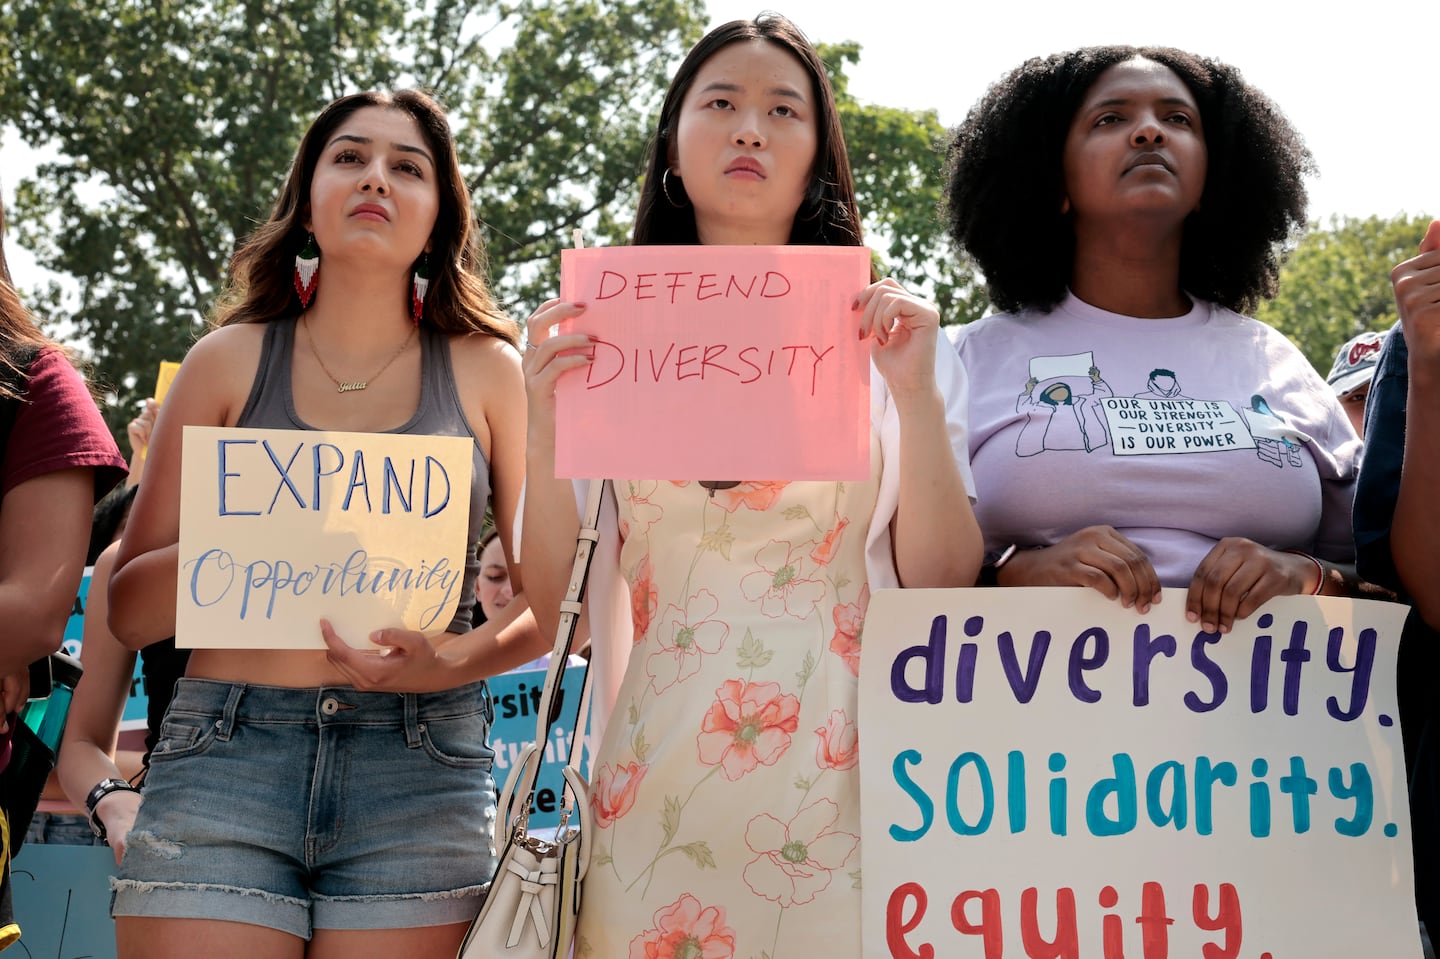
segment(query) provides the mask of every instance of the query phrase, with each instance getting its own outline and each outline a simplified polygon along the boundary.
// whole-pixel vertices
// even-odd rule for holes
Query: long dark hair
[[[309,239],[304,226],[315,168],[331,134],[353,114],[369,106],[399,110],[416,121],[435,159],[439,204],[428,256],[430,278],[423,319],[446,333],[482,332],[518,344],[519,326],[496,305],[484,281],[485,257],[472,215],[470,195],[460,170],[452,135],[443,110],[433,98],[415,89],[395,92],[368,92],[342,97],[325,108],[306,131],[269,220],[254,231],[237,250],[230,263],[230,284],[212,319],[215,326],[269,321],[298,314],[302,307],[292,282],[294,259]]]
[[[714,53],[731,43],[760,40],[777,45],[798,59],[809,75],[818,110],[816,116],[817,138],[815,171],[791,230],[790,244],[857,246],[863,244],[853,181],[834,94],[823,65],[813,45],[790,20],[777,14],[764,14],[752,21],[736,20],[717,27],[695,45],[680,66],[666,94],[651,143],[632,241],[636,245],[696,244],[698,240],[693,207],[683,200],[683,186],[673,174],[670,178],[670,193],[683,206],[679,209],[665,197],[661,183],[669,163],[669,146],[676,134],[679,110],[699,70]]]
[[[1060,212],[1064,189],[1063,149],[1071,121],[1090,88],[1107,68],[1137,57],[1160,63],[1178,76],[1196,99],[1203,122],[1208,162],[1200,208],[1185,220],[1179,282],[1184,291],[1239,312],[1248,312],[1260,298],[1274,295],[1282,244],[1305,225],[1306,193],[1303,177],[1314,164],[1299,134],[1276,106],[1232,66],[1171,48],[1108,46],[1081,49],[1027,61],[996,83],[956,130],[950,147],[946,205],[949,230],[956,244],[976,259],[984,273],[992,302],[1002,310],[1051,309],[1064,298],[1074,263],[1074,230],[1069,216]]]

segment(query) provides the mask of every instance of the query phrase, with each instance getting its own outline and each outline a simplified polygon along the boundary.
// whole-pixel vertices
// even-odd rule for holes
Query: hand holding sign
[[[1161,599],[1159,578],[1149,559],[1139,547],[1112,527],[1103,525],[1083,528],[1048,547],[1017,552],[1003,567],[1001,577],[1003,586],[1083,586],[1092,588],[1127,608],[1134,607],[1142,614]]]
[[[855,300],[855,309],[860,312],[860,338],[873,337],[871,357],[893,395],[912,392],[929,394],[934,388],[935,348],[939,325],[939,314],[935,305],[909,294],[896,280],[888,277],[867,287]]]
[[[1311,594],[1317,563],[1305,555],[1273,550],[1243,537],[1227,537],[1220,540],[1199,564],[1189,586],[1186,602],[1187,621],[1199,624],[1207,632],[1228,633],[1237,619],[1245,619],[1274,597]]]
[[[578,317],[587,309],[585,304],[552,299],[542,304],[527,321],[527,344],[522,364],[526,380],[528,407],[528,432],[532,443],[539,439],[553,447],[555,431],[555,391],[559,379],[565,372],[592,364],[594,358],[592,337],[582,334],[555,335],[554,328],[558,323]]]
[[[328,620],[322,619],[320,623],[322,638],[328,650],[327,660],[340,671],[355,688],[367,691],[410,692],[432,692],[452,688],[455,684],[454,674],[444,665],[430,639],[421,632],[397,628],[379,630],[368,637],[376,648],[364,649],[351,646],[338,634]]]
[[[159,408],[158,402],[153,398],[148,398],[143,401],[142,411],[127,426],[127,434],[131,447],[132,455],[143,455],[144,450],[148,448]]]

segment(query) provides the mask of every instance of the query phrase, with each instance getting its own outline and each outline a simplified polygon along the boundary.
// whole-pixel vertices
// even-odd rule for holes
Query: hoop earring
[[[319,273],[319,252],[312,233],[307,233],[307,243],[295,257],[294,286],[303,308],[308,308],[317,290]]]
[[[662,191],[667,201],[673,208],[680,209],[685,209],[688,203],[678,203],[673,199],[668,186],[668,177],[671,170],[667,167],[662,174]],[[677,175],[677,181],[681,179]]]
[[[416,267],[413,278],[412,293],[412,321],[417,328],[423,313],[423,304],[429,285],[428,254],[422,253],[420,261]]]

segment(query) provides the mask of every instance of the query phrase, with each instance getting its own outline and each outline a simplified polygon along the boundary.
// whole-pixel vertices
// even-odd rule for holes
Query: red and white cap
[[[1368,385],[1374,374],[1385,339],[1385,333],[1367,331],[1348,340],[1340,347],[1327,380],[1338,397],[1342,397],[1361,387]]]

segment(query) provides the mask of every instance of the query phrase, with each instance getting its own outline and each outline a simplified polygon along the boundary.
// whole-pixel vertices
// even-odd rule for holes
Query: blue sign
[[[72,611],[65,627],[62,650],[71,656],[80,657],[82,647],[85,611],[92,577],[93,567],[86,566]],[[145,687],[138,655],[136,655],[129,695],[126,701],[121,723],[121,730],[145,729],[148,717],[148,692]]]
[[[12,864],[13,906],[23,936],[6,952],[20,959],[116,959],[115,928],[109,914],[110,893],[109,878],[116,869],[112,851],[105,847],[25,843]]]
[[[504,673],[487,680],[495,705],[495,720],[489,740],[496,753],[494,774],[498,789],[502,789],[520,751],[535,738],[536,717],[547,673],[543,670]],[[562,782],[561,767],[566,763],[574,736],[584,677],[584,668],[572,666],[566,669],[560,692],[560,716],[544,749],[543,762],[531,811],[530,825],[543,828],[558,826]],[[587,771],[590,749],[588,739],[582,741],[582,775]]]

